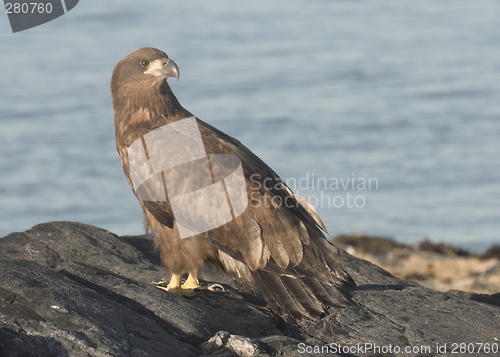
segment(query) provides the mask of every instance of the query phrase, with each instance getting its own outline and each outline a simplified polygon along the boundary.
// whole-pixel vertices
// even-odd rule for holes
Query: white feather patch
[[[163,69],[164,64],[166,64],[168,60],[167,58],[161,58],[163,59],[158,59],[151,61],[146,71],[144,71],[144,74],[150,74],[156,76],[164,76],[165,74],[164,70]]]

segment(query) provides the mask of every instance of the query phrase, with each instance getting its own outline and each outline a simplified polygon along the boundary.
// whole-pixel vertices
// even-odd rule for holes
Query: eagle
[[[313,205],[306,199],[295,194],[271,168],[239,141],[196,117],[181,105],[167,82],[168,77],[179,79],[180,73],[177,65],[165,52],[146,46],[130,54],[117,63],[112,74],[111,87],[117,148],[126,178],[144,213],[146,231],[153,236],[154,245],[159,251],[162,264],[170,274],[170,280],[165,290],[183,296],[200,286],[198,278],[200,270],[207,264],[215,266],[252,288],[260,290],[272,311],[279,315],[302,319],[316,320],[325,314],[331,307],[340,308],[350,301],[349,293],[356,285],[343,266],[338,251],[325,237],[326,230]]]

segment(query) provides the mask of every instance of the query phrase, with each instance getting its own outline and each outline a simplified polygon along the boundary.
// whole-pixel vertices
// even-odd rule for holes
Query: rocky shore
[[[343,248],[352,255],[366,260],[385,269],[398,278],[413,280],[424,286],[441,291],[458,290],[480,294],[491,294],[500,293],[500,246],[496,245],[492,246],[481,255],[441,243],[435,243],[425,240],[413,246],[399,243],[390,238],[361,235],[339,235],[332,240],[334,244]]]
[[[432,356],[459,353],[465,345],[474,356],[491,356],[500,345],[500,293],[483,294],[455,291],[441,292],[423,286],[411,280],[397,278],[378,266],[342,251],[342,259],[347,269],[358,285],[358,289],[352,294],[352,303],[341,310],[333,310],[317,322],[278,318],[266,308],[266,303],[258,293],[243,290],[237,282],[215,271],[205,270],[203,277],[205,281],[222,283],[226,292],[200,291],[196,297],[189,299],[173,295],[156,288],[153,282],[167,278],[158,257],[146,236],[120,236],[95,227],[73,222],[53,222],[38,225],[25,232],[12,234],[0,239],[0,356],[313,356],[392,356],[399,355]]]

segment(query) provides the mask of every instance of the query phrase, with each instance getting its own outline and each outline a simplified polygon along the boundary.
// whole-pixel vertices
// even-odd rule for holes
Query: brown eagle
[[[167,82],[168,77],[180,78],[178,66],[163,52],[154,48],[142,48],[125,57],[115,66],[111,82],[117,147],[126,177],[144,212],[146,230],[153,234],[156,246],[160,251],[162,263],[172,276],[166,290],[180,295],[199,286],[198,274],[206,263],[212,264],[246,284],[259,289],[275,313],[300,318],[317,319],[330,307],[340,307],[348,301],[348,290],[355,287],[355,283],[343,268],[337,249],[324,238],[325,227],[311,203],[304,198],[294,194],[272,169],[240,142],[195,117],[179,103]],[[181,285],[183,274],[188,274],[187,280]]]

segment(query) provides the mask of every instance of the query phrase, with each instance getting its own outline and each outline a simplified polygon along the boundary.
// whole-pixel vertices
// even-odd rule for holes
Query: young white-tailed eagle
[[[122,59],[114,69],[111,82],[117,147],[126,177],[144,212],[147,230],[153,234],[164,266],[172,275],[166,290],[180,295],[199,286],[198,273],[206,263],[213,264],[227,273],[260,290],[272,309],[278,314],[313,319],[322,316],[328,307],[341,307],[347,300],[347,288],[354,287],[354,282],[343,268],[337,249],[324,238],[325,227],[310,202],[292,192],[273,170],[241,143],[199,119],[181,106],[167,82],[168,77],[179,78],[179,68],[164,52],[153,48],[142,48]],[[187,280],[181,286],[181,277],[189,273]]]

